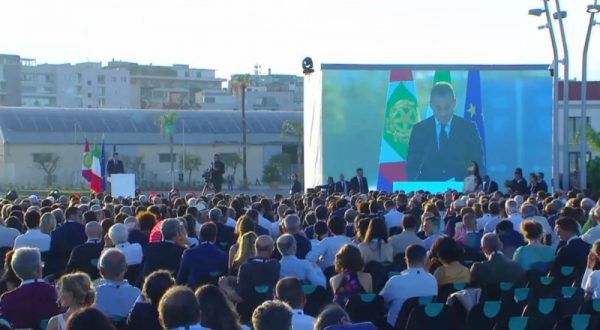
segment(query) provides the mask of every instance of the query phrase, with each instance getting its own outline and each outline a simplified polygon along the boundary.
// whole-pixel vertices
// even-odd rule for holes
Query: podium
[[[112,197],[135,197],[135,174],[114,174],[110,176],[111,192]]]

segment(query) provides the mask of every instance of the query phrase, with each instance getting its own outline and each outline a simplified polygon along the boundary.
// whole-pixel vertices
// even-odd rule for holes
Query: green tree
[[[174,165],[175,159],[173,147],[174,143],[174,135],[176,131],[176,124],[178,116],[177,112],[168,112],[168,113],[161,115],[156,118],[156,122],[160,127],[160,133],[162,137],[167,137],[169,141],[170,155],[171,186],[171,190],[175,188],[175,174]]]
[[[191,179],[192,173],[199,170],[202,164],[202,160],[200,156],[185,154],[179,157],[179,166],[183,171],[187,173],[188,179],[188,186],[191,186]]]
[[[34,155],[34,162],[40,170],[41,169],[45,174],[45,179],[47,187],[51,187],[57,177],[54,174],[57,170],[60,159],[60,157],[53,153],[42,153],[40,154]]]
[[[232,153],[230,154],[222,154],[221,156],[222,160],[226,167],[234,169],[232,174],[235,179],[237,168],[242,162],[242,159],[238,153]]]
[[[241,105],[242,121],[242,139],[243,149],[242,156],[243,176],[242,189],[247,189],[248,185],[247,174],[247,125],[245,109],[246,103],[246,90],[249,85],[250,87],[251,79],[249,75],[242,75],[234,78],[232,82],[232,88],[233,94],[239,96]]]
[[[301,122],[294,120],[285,120],[282,125],[282,131],[281,135],[284,137],[291,137],[296,141],[297,145],[297,155],[298,165],[301,166],[303,165],[302,154],[303,156],[303,133],[304,135],[303,126]]]
[[[600,153],[600,132],[595,131],[592,126],[588,123],[587,126],[586,134],[586,138],[588,145],[593,151],[598,152]],[[581,134],[577,134],[578,137]]]

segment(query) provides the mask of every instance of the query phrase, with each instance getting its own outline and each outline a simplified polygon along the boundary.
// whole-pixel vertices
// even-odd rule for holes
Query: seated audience
[[[6,253],[4,263],[4,271],[0,279],[0,296],[6,292],[10,291],[18,287],[21,283],[21,281],[14,271],[11,264],[12,260],[15,250],[11,250]]]
[[[313,330],[316,319],[308,315],[305,315],[303,310],[306,303],[306,297],[302,287],[302,283],[299,279],[292,277],[284,277],[278,281],[276,288],[276,299],[286,303],[292,308],[292,326],[293,330]]]
[[[4,319],[10,322],[15,329],[32,328],[38,328],[42,320],[47,320],[51,317],[59,313],[59,307],[57,304],[57,296],[55,288],[41,280],[42,276],[42,264],[40,252],[37,248],[20,248],[15,250],[11,263],[12,268],[17,276],[21,281],[20,286],[11,291],[4,293],[0,298],[0,318]]]
[[[496,233],[502,243],[502,252],[507,258],[512,259],[515,250],[519,247],[526,245],[526,244],[521,233],[513,228],[513,223],[507,220],[501,220],[496,227]]]
[[[180,267],[182,256],[185,250],[186,238],[185,232],[181,223],[176,219],[169,219],[164,221],[161,230],[163,240],[159,242],[149,243],[144,251],[143,268],[143,275],[146,276],[157,270],[167,270],[172,274],[176,274]]]
[[[587,263],[587,259],[590,249],[590,245],[578,237],[579,230],[577,223],[573,218],[567,217],[562,217],[556,220],[555,227],[556,233],[560,240],[556,253],[556,257],[550,272],[550,276],[557,276],[561,273],[561,268],[565,266],[570,266],[575,267],[575,271],[580,275],[584,273]]]
[[[254,243],[258,235],[256,234],[255,229],[256,225],[249,216],[243,216],[237,221],[235,231],[238,240],[230,247],[228,262],[229,273],[232,275],[236,275],[240,265],[255,255],[254,248]],[[246,235],[251,232],[253,234]],[[241,250],[240,247],[244,247]]]
[[[108,235],[114,246],[116,248],[122,252],[125,255],[128,266],[141,265],[143,258],[143,251],[141,245],[137,243],[131,244],[128,240],[128,236],[129,234],[125,225],[120,223],[116,223],[109,229]]]
[[[180,329],[193,330],[211,330],[200,325],[201,319],[201,313],[199,304],[192,290],[183,286],[176,286],[167,290],[160,300],[158,309],[160,322],[163,328],[169,330],[176,330]]]
[[[474,213],[466,213],[462,218],[462,231],[456,231],[455,236],[456,241],[461,244],[466,248],[476,251],[480,250],[481,246],[480,245],[481,239],[483,235],[483,232],[477,229],[477,219]]]
[[[163,270],[159,270],[153,272],[146,277],[143,286],[141,295],[138,299],[129,313],[126,324],[128,330],[162,330],[159,320],[158,307],[160,300],[166,291],[171,287],[175,285],[175,281],[169,272]]]
[[[513,256],[513,260],[519,263],[522,267],[524,271],[534,270],[539,274],[546,274],[550,269],[550,267],[555,257],[555,250],[551,247],[541,243],[543,232],[543,227],[538,222],[531,220],[526,220],[521,223],[521,231],[524,235],[528,243],[526,246],[522,246],[516,249]]]
[[[44,252],[49,251],[51,238],[49,235],[42,233],[39,227],[40,225],[40,218],[41,216],[39,212],[34,210],[30,211],[27,211],[24,216],[24,220],[27,230],[24,234],[17,236],[15,240],[14,247],[16,249],[22,247],[31,247],[38,248],[40,252]]]
[[[423,246],[423,240],[417,236],[417,232],[420,225],[419,218],[411,214],[406,214],[402,220],[402,228],[403,230],[400,234],[389,237],[389,242],[393,249],[394,256],[405,253],[407,247],[411,245],[419,245]]]
[[[600,298],[600,240],[594,243],[590,252],[587,258],[587,264],[585,272],[583,277],[581,286],[585,291],[585,300],[597,299]]]
[[[239,330],[243,328],[240,324],[240,319],[234,307],[221,290],[215,286],[211,285],[204,285],[197,290],[195,294],[199,303],[202,317],[201,321],[201,325],[209,329],[216,330]]]
[[[86,273],[92,280],[96,280],[99,276],[97,264],[104,246],[102,240],[102,228],[99,222],[93,221],[85,224],[85,232],[87,239],[85,243],[75,247],[72,251],[66,267],[66,273],[69,273],[78,271]]]
[[[292,309],[286,304],[279,301],[265,301],[254,310],[252,317],[253,330],[292,330]]]
[[[459,283],[470,283],[470,273],[469,269],[461,264],[464,255],[464,251],[462,247],[450,237],[441,237],[432,245],[431,254],[433,257],[441,262],[442,266],[438,267],[433,274],[436,279],[438,287],[442,287],[446,284]]]
[[[388,308],[388,322],[392,327],[395,326],[396,320],[404,302],[408,299],[413,297],[430,296],[436,296],[438,291],[438,286],[435,277],[424,270],[425,262],[427,251],[422,245],[411,245],[406,249],[405,258],[408,269],[404,271],[399,275],[392,276],[387,282],[379,294],[384,298],[385,303]]]
[[[319,243],[307,254],[306,259],[311,262],[316,262],[324,270],[330,267],[334,266],[336,255],[343,245],[351,243],[352,239],[346,236],[345,237],[346,221],[341,217],[334,217],[329,220],[327,224],[330,231],[334,236],[325,238]]]
[[[372,293],[372,278],[370,274],[362,272],[364,266],[364,262],[361,256],[359,249],[352,245],[344,244],[335,257],[335,270],[337,274],[329,280],[334,296],[334,302],[337,302],[340,306],[344,306],[353,296],[364,293]]]
[[[207,222],[200,228],[200,236],[201,244],[197,247],[186,250],[183,254],[181,263],[177,277],[177,283],[181,285],[185,284],[189,287],[194,289],[206,282],[206,278],[214,274],[225,275],[227,271],[227,255],[215,245],[217,234],[217,226],[211,222]]]
[[[363,242],[361,242],[358,246],[365,264],[370,262],[387,263],[393,262],[393,247],[388,242],[388,231],[384,220],[379,217],[375,217],[370,222]]]
[[[437,239],[437,238],[441,237],[440,230],[440,220],[436,218],[433,214],[427,215],[430,213],[425,213],[424,215],[423,230],[426,237],[423,242],[424,247],[428,250],[430,250],[433,244]]]
[[[321,269],[317,266],[304,259],[299,259],[296,255],[297,243],[295,237],[289,234],[284,234],[277,239],[277,249],[282,257],[280,261],[280,277],[285,277],[289,276],[297,278],[299,280],[315,285],[326,287],[326,279]]]
[[[488,233],[483,236],[482,241],[482,250],[488,260],[474,263],[471,268],[471,286],[476,287],[485,287],[492,284],[498,284],[501,282],[509,282],[518,283],[524,278],[524,272],[522,267],[517,263],[506,257],[502,252],[502,243],[497,234]]]
[[[102,280],[96,286],[96,302],[95,307],[99,309],[111,319],[124,320],[140,295],[140,290],[130,284],[124,279],[127,269],[126,256],[119,250],[114,248],[110,248],[103,251],[99,261],[99,270]]]
[[[79,272],[65,275],[60,278],[57,284],[58,301],[63,309],[67,308],[66,311],[51,318],[48,323],[47,330],[66,330],[66,322],[71,315],[94,304],[96,293],[91,280],[87,274]]]
[[[334,304],[326,307],[318,316],[315,322],[314,330],[324,330],[330,326],[343,325],[347,325],[352,323],[349,316],[344,309],[339,306]]]
[[[115,326],[111,322],[106,315],[99,310],[95,308],[89,307],[78,311],[72,314],[68,320],[66,326],[66,330],[116,330]]]
[[[296,256],[300,259],[304,259],[308,253],[312,248],[311,242],[302,231],[301,225],[301,221],[299,216],[295,214],[291,214],[286,216],[283,220],[283,226],[284,232],[294,236],[296,243]]]
[[[600,207],[594,207],[590,212],[590,217],[589,224],[591,221],[591,226],[581,237],[582,240],[589,244],[593,244],[595,242],[600,239]]]
[[[45,267],[51,266],[51,270],[45,269],[49,274],[59,273],[63,271],[67,263],[73,248],[82,244],[87,240],[85,233],[85,227],[81,222],[81,213],[77,207],[70,207],[66,209],[65,216],[66,218],[65,223],[52,232],[50,250],[53,262]]]

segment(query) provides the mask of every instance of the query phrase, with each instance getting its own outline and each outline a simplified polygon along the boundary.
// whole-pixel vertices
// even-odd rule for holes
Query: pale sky
[[[36,58],[39,63],[58,63],[92,61],[108,62],[112,59],[159,65],[189,64],[193,67],[217,69],[217,76],[226,78],[233,73],[251,73],[255,64],[260,64],[264,74],[269,67],[276,73],[301,74],[301,59],[310,55],[317,63],[406,64],[549,64],[552,56],[548,31],[536,29],[545,23],[544,17],[527,16],[528,9],[543,6],[543,0],[443,0],[372,0],[368,1],[346,0],[170,0],[166,1],[144,0],[3,0],[0,4],[0,53],[17,54],[27,58]],[[568,11],[566,26],[571,62],[571,78],[581,79],[581,54],[589,15],[584,10],[594,0],[562,0],[562,9]],[[600,81],[600,54],[600,26],[595,26],[591,42],[588,78]]]

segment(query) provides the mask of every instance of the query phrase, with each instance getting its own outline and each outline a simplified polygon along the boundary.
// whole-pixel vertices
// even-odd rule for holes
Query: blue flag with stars
[[[483,167],[486,168],[486,145],[483,113],[481,97],[481,93],[480,70],[472,70],[468,72],[467,89],[465,103],[464,119],[469,120],[475,124],[482,142],[483,158]]]

